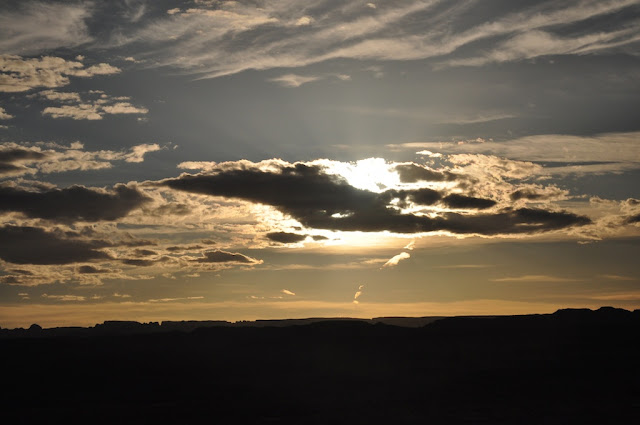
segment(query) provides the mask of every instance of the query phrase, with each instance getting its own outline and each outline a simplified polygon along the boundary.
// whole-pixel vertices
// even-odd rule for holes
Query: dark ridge
[[[128,424],[489,424],[640,424],[640,312],[603,307],[597,310],[564,310],[542,315],[437,318],[315,319],[229,323],[215,321],[146,323],[110,321],[92,328],[0,329],[0,359],[8,372],[3,375],[4,396],[0,398],[3,423]]]

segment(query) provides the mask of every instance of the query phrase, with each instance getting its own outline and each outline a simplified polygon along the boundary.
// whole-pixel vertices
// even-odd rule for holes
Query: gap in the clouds
[[[572,194],[576,195],[580,194],[586,196],[585,201],[590,197],[597,197],[605,199],[622,201],[631,198],[638,198],[640,195],[637,182],[640,182],[640,170],[634,169],[618,172],[613,172],[591,173],[581,174],[578,167],[577,173],[559,177],[555,177],[554,180],[558,186],[569,189]]]

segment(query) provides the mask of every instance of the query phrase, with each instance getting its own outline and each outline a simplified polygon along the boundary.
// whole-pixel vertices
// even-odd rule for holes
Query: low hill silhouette
[[[224,424],[388,424],[443,423],[495,424],[640,423],[640,312],[605,308],[593,310],[563,310],[545,315],[433,318],[397,318],[365,320],[309,319],[299,321],[219,322],[170,322],[143,324],[135,322],[110,322],[90,328],[76,328],[0,330],[0,359],[8,372],[3,378],[6,395],[0,399],[4,423],[179,424],[219,423]]]

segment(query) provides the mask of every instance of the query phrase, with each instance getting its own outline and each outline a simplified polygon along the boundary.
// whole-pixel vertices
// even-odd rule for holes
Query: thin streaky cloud
[[[490,279],[491,281],[498,282],[551,282],[551,283],[555,282],[559,283],[568,282],[576,282],[581,280],[577,279],[564,277],[548,275],[523,275],[519,276],[506,277]]]

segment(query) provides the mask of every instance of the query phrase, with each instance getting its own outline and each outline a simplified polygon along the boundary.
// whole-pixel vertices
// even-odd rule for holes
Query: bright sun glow
[[[328,167],[327,172],[332,174],[336,174],[345,178],[350,185],[357,188],[379,193],[398,186],[400,182],[397,172],[393,169],[393,165],[387,164],[383,158],[369,158],[352,163],[332,161],[327,163]]]

